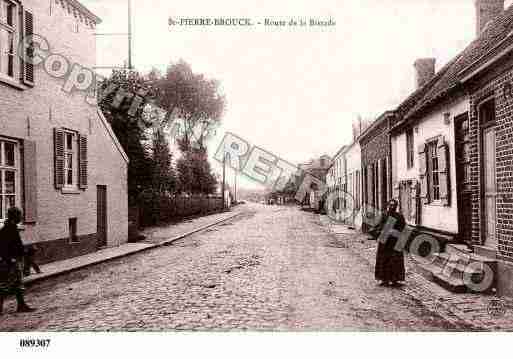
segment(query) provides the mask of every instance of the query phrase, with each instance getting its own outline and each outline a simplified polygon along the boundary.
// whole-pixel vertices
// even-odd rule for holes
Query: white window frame
[[[63,130],[64,138],[64,183],[63,190],[67,190],[76,191],[78,190],[78,134],[74,131],[65,129]],[[71,143],[73,148],[69,149],[68,146],[68,136],[72,136]],[[68,165],[68,157],[70,154],[72,157],[72,163],[71,168]],[[71,184],[68,181],[68,176],[71,169]]]
[[[2,197],[0,212],[0,224],[3,224],[5,221],[7,216],[6,209],[4,214],[4,209],[6,205],[5,198],[9,195],[5,194],[5,171],[15,171],[15,188],[14,192],[15,200],[15,206],[20,207],[21,199],[20,197],[21,193],[21,184],[20,180],[21,176],[21,166],[20,143],[16,140],[0,137],[0,174],[1,180],[0,197]],[[15,148],[15,159],[14,167],[12,167],[5,165],[5,151],[4,149],[5,143],[9,143],[14,144]]]
[[[13,15],[13,26],[7,24],[7,23],[2,21],[2,16],[1,12],[2,6],[0,6],[0,28],[12,34],[14,43],[12,57],[13,55],[13,75],[12,77],[7,74],[0,72],[0,80],[14,81],[19,82],[20,78],[20,65],[17,53],[20,36],[20,28],[19,9],[19,5],[15,2],[11,0],[0,0],[0,4],[4,2],[10,3],[14,6]]]
[[[426,152],[427,162],[426,166],[427,171],[428,187],[428,191],[430,202],[430,204],[441,204],[440,181],[440,168],[439,170],[440,162],[439,158],[441,154],[438,147],[439,143],[438,137],[426,141],[428,142],[426,147],[427,153]],[[433,171],[433,161],[435,158],[432,154],[432,148],[433,146],[436,150],[437,169]],[[438,198],[435,198],[435,188],[438,189]],[[435,174],[438,180],[438,185],[434,184]]]

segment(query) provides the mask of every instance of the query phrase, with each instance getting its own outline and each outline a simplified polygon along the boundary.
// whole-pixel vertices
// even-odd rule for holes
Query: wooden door
[[[107,246],[107,186],[99,185],[97,187],[97,239],[99,248]]]
[[[458,213],[458,231],[460,240],[466,242],[470,242],[472,234],[472,205],[471,162],[470,151],[471,145],[468,112],[455,118],[455,138],[456,162],[457,207]]]
[[[495,128],[494,126],[483,129],[483,162],[482,166],[483,176],[483,187],[484,209],[483,213],[484,241],[485,246],[493,248],[497,248],[496,227],[496,163]]]

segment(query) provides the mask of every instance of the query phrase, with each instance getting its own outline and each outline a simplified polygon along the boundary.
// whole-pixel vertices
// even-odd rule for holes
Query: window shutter
[[[419,188],[419,184],[415,181],[411,183],[410,192],[411,197],[410,198],[410,218],[416,226],[420,224],[420,217]]]
[[[25,223],[35,223],[37,220],[37,168],[36,145],[34,141],[25,140],[23,144],[23,168],[24,190],[24,209]]]
[[[427,161],[426,144],[422,144],[418,146],[418,153],[419,169],[420,189],[420,193],[419,197],[424,204],[430,203],[429,202],[427,167]]]
[[[54,131],[54,163],[55,189],[62,189],[64,186],[64,133],[61,129],[55,128]]]
[[[84,190],[88,188],[88,141],[87,136],[80,134],[79,137],[79,176],[79,188]]]
[[[439,170],[440,192],[440,198],[443,206],[450,206],[450,188],[449,155],[449,149],[444,137],[441,136],[438,141],[438,160]]]
[[[34,86],[35,78],[35,72],[34,65],[30,62],[25,59],[32,58],[34,55],[34,48],[33,44],[26,44],[22,58],[21,63],[21,79],[23,83],[30,86]],[[23,9],[23,7],[20,7],[20,15],[22,26],[21,36],[25,39],[27,37],[34,35],[34,18],[33,14],[29,11]]]

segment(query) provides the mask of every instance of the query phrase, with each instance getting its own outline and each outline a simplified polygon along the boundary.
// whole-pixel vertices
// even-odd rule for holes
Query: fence
[[[138,216],[138,222],[140,226],[148,226],[160,223],[174,222],[187,217],[206,215],[223,211],[223,201],[222,197],[213,197],[197,195],[193,196],[177,196],[173,197],[163,196],[155,198],[142,198],[138,204],[138,210],[131,210],[132,215]]]

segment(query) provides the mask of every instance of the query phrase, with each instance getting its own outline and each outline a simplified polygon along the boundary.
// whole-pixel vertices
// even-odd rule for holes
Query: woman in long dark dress
[[[0,316],[3,312],[3,307],[4,299],[7,295],[14,294],[18,303],[17,312],[31,312],[35,309],[30,308],[25,302],[24,298],[23,273],[23,265],[24,249],[17,226],[21,220],[21,211],[17,208],[10,208],[8,211],[8,217],[4,225],[0,231]]]
[[[405,276],[404,255],[402,251],[394,248],[397,242],[396,236],[383,233],[383,237],[386,241],[378,240],[378,245],[376,258],[375,275],[376,280],[381,281],[380,285],[385,286],[397,286],[405,280]],[[379,238],[386,226],[388,219],[395,219],[393,229],[400,232],[405,228],[406,223],[402,214],[397,211],[398,203],[396,200],[391,200],[388,205],[387,212],[383,215],[379,224],[370,231],[375,238]]]

